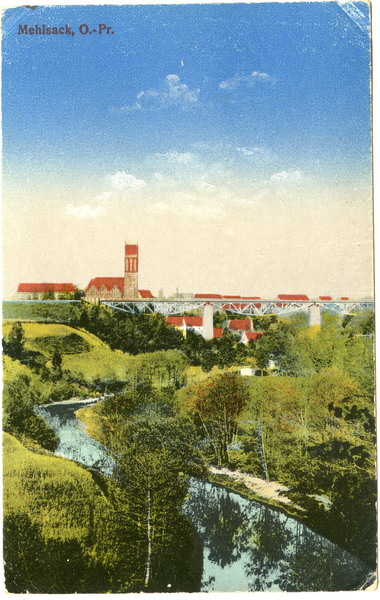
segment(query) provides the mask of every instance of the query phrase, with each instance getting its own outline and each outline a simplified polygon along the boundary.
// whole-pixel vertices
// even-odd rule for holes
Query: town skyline
[[[125,238],[140,244],[139,286],[157,295],[161,288],[167,296],[179,292],[234,294],[271,298],[280,293],[362,298],[373,296],[373,256],[371,122],[369,7],[363,2],[354,3],[360,19],[335,2],[301,3],[291,4],[136,6],[57,6],[7,9],[3,17],[3,297],[11,298],[20,282],[71,281],[84,289],[92,277],[121,276],[124,267],[120,254]],[[71,39],[18,34],[19,26],[67,22],[76,34]],[[115,35],[82,35],[78,28],[84,23],[112,25]]]
[[[74,282],[40,282],[36,283],[20,282],[16,291],[11,297],[16,300],[45,300],[44,296],[49,292],[53,294],[55,299],[62,299],[61,295],[65,296],[69,292],[76,296],[83,291],[83,298],[91,301],[96,300],[122,300],[131,301],[152,298],[158,299],[162,298],[173,299],[191,299],[195,300],[200,298],[216,300],[238,300],[283,300],[299,302],[307,302],[311,300],[330,301],[346,301],[361,300],[356,297],[323,295],[309,296],[301,293],[284,294],[279,292],[271,297],[253,296],[244,296],[238,292],[234,294],[227,294],[210,290],[201,292],[197,291],[180,291],[178,285],[175,291],[165,294],[162,288],[156,294],[152,294],[150,290],[143,290],[138,283],[139,274],[139,245],[125,241],[124,276],[108,276],[91,278],[87,285],[82,288]],[[131,257],[135,264],[130,266]],[[100,291],[105,285],[103,293]],[[366,299],[371,300],[372,296]]]

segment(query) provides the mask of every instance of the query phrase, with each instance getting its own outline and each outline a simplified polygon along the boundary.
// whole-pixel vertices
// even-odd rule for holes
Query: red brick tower
[[[123,299],[135,299],[139,297],[138,290],[138,245],[126,243],[125,246],[125,256],[124,279],[124,292]]]

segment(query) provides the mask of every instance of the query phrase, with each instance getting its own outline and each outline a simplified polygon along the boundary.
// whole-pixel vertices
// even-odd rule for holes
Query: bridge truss
[[[266,315],[275,314],[279,316],[288,316],[295,313],[302,312],[307,312],[310,306],[317,305],[321,311],[329,311],[339,315],[354,314],[367,309],[374,309],[374,302],[348,301],[306,301],[282,302],[277,300],[241,301],[234,302],[223,300],[204,300],[200,299],[194,300],[159,300],[151,299],[150,301],[146,300],[100,301],[102,305],[131,314],[135,314],[139,312],[152,313],[161,313],[167,316],[176,315],[191,311],[202,310],[205,304],[211,304],[215,311],[222,311],[227,310],[234,313],[247,316],[258,315],[262,316]]]

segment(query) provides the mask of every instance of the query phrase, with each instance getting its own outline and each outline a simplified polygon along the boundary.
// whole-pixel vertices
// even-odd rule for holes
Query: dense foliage
[[[190,525],[178,511],[187,492],[187,473],[199,477],[205,472],[200,453],[195,451],[196,432],[191,420],[177,417],[170,405],[170,395],[165,391],[152,393],[149,402],[142,402],[142,393],[138,390],[129,394],[117,396],[107,400],[90,409],[91,418],[96,420],[95,437],[108,447],[117,459],[118,467],[115,476],[121,487],[127,504],[121,514],[125,525],[131,533],[130,550],[133,549],[136,588],[151,591],[166,591],[165,577],[171,572],[171,590],[189,590],[189,585],[195,592],[193,577],[185,554],[195,555],[197,551],[196,537]],[[182,556],[182,568],[177,563],[178,556]]]
[[[97,481],[113,515],[95,534],[95,518],[86,535],[98,545],[89,548],[77,534],[68,539],[46,534],[37,513],[8,511],[5,523],[8,575],[14,590],[73,591],[68,580],[81,572],[75,591],[99,590],[110,591],[166,591],[167,581],[174,582],[170,591],[196,591],[201,571],[192,572],[191,560],[199,566],[199,539],[178,510],[187,492],[187,474],[203,476],[205,462],[214,462],[288,485],[290,497],[306,509],[305,519],[310,526],[375,567],[376,507],[373,330],[373,316],[370,312],[342,318],[324,313],[322,329],[308,328],[304,314],[281,320],[277,316],[251,317],[254,328],[265,333],[259,341],[243,346],[234,335],[226,331],[221,339],[207,341],[190,331],[185,340],[180,332],[167,326],[163,315],[129,315],[103,307],[84,305],[35,305],[52,321],[63,320],[71,326],[16,323],[7,326],[4,348],[3,428],[29,448],[55,450],[57,439],[43,420],[32,412],[33,406],[76,396],[88,396],[111,391],[117,394],[89,410],[93,426],[88,430],[112,452],[119,465],[116,481]],[[63,562],[54,566],[51,554],[74,552],[73,571]],[[258,374],[275,376],[243,378],[235,373],[241,364],[258,368]],[[31,580],[25,569],[30,560],[36,561],[36,571]],[[26,494],[28,484],[25,477],[20,488],[20,497]],[[51,490],[43,501],[55,503],[57,498]],[[63,476],[61,490],[73,488]],[[47,568],[46,587],[41,586],[43,569]],[[187,387],[191,372],[198,383]],[[115,541],[114,553],[103,536]],[[37,566],[36,555],[43,557]],[[56,567],[62,575],[54,576]],[[24,554],[16,556],[22,546]]]
[[[190,410],[201,428],[212,446],[218,465],[228,462],[227,444],[231,444],[237,431],[238,419],[243,409],[248,403],[249,395],[241,377],[233,373],[225,373],[218,376],[210,378],[190,388],[188,394],[190,405]]]

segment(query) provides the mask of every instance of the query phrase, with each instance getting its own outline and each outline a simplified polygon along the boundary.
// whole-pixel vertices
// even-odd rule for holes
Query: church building
[[[134,300],[152,298],[154,297],[149,290],[138,290],[138,244],[125,243],[124,273],[124,277],[98,277],[91,279],[85,290],[85,299],[90,300]]]

